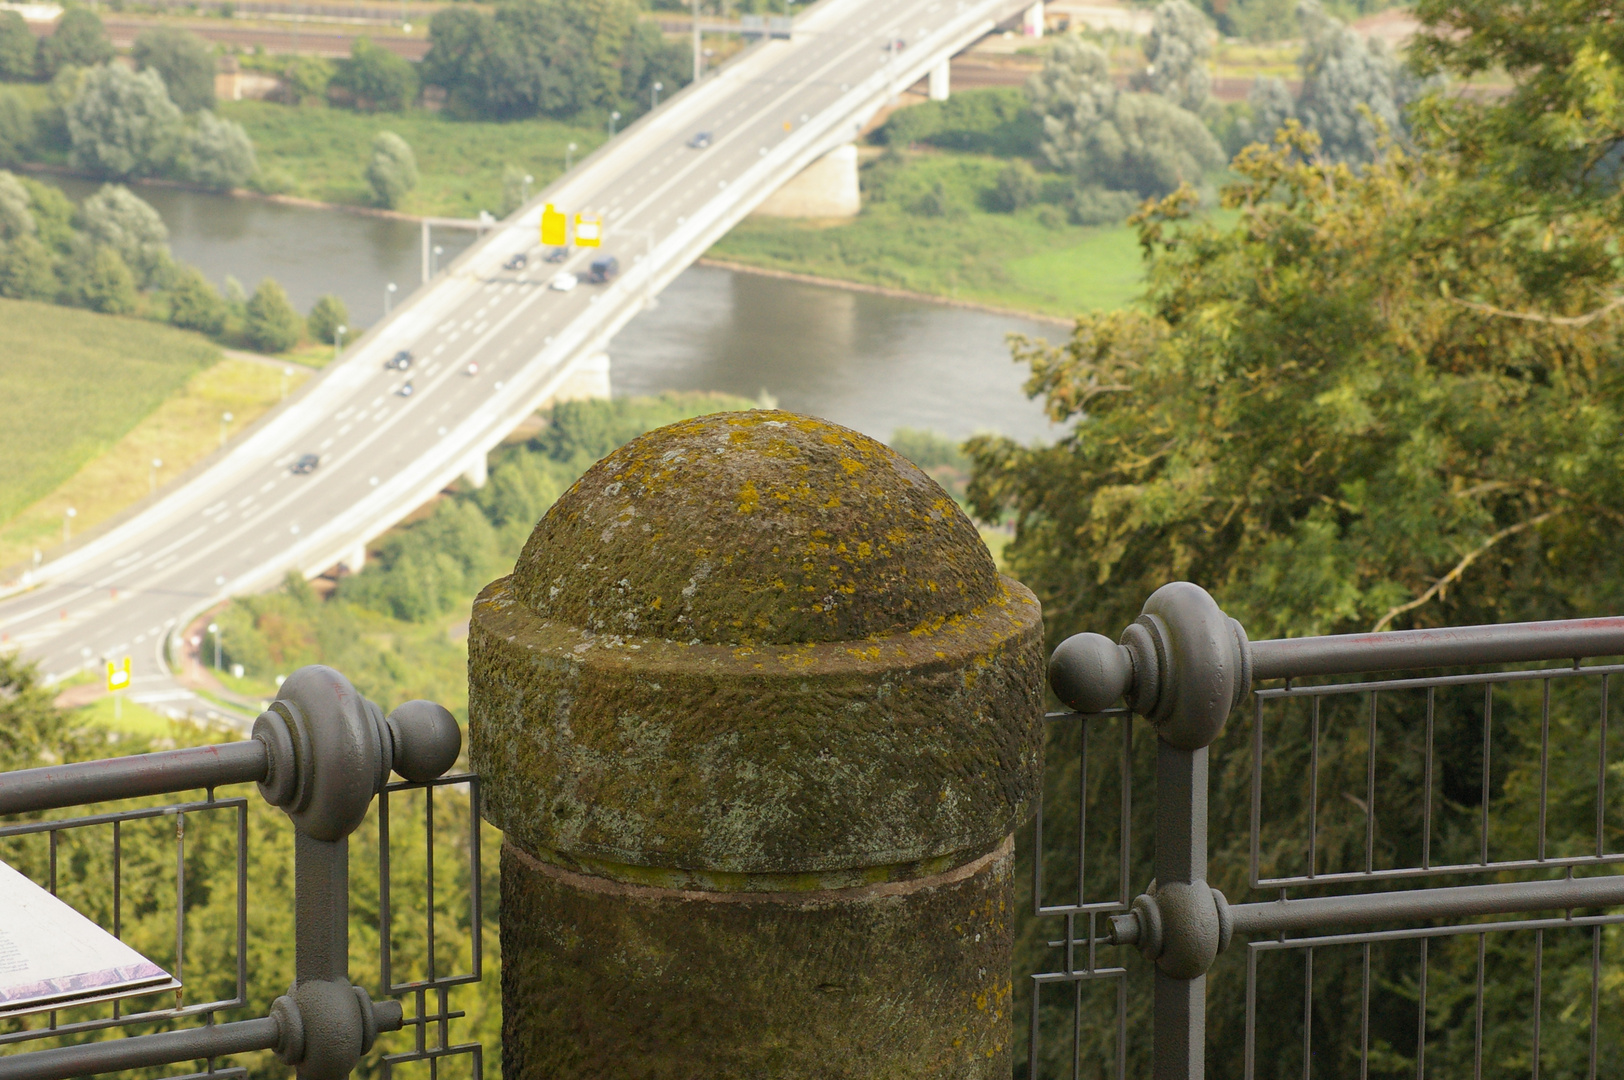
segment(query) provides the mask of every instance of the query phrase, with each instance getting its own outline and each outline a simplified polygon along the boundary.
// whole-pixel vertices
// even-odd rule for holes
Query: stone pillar
[[[471,456],[465,464],[462,478],[475,489],[481,488],[488,482],[488,460],[486,451],[478,451]]]
[[[930,100],[943,101],[948,100],[950,93],[950,59],[944,59],[940,64],[931,69],[928,78],[928,95]]]
[[[469,651],[471,760],[483,783],[485,817],[504,831],[501,909],[504,1075],[509,1080],[635,1077],[1006,1078],[1011,1075],[1013,836],[1040,784],[1044,662],[1039,604],[1023,586],[999,575],[972,525],[931,478],[882,445],[856,432],[794,413],[753,410],[688,420],[639,437],[596,465],[540,521],[510,576],[491,584],[474,604]]]
[[[1041,38],[1044,34],[1045,26],[1044,0],[1038,0],[1023,13],[1022,24],[1022,31],[1025,36]]]
[[[753,213],[764,216],[813,219],[851,217],[860,213],[861,204],[857,148],[855,144],[845,144],[818,159],[772,194]]]

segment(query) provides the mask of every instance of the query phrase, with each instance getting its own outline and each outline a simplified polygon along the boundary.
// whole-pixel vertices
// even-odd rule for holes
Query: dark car
[[[712,144],[712,133],[703,131],[697,133],[689,140],[687,144],[690,148],[697,149],[704,149],[709,148]]]
[[[592,261],[589,268],[588,281],[595,284],[606,283],[618,275],[620,269],[617,258],[613,256],[604,256]]]
[[[565,261],[569,256],[570,250],[567,246],[553,247],[545,257],[548,263],[557,263]]]
[[[514,255],[502,265],[505,270],[513,271],[522,269],[526,267],[528,262],[528,257],[526,253],[521,252]]]
[[[409,350],[401,350],[385,364],[386,369],[404,371],[409,370],[413,360],[413,356]]]
[[[306,453],[298,458],[291,468],[291,472],[297,475],[306,475],[315,471],[320,462],[320,455],[313,453]]]

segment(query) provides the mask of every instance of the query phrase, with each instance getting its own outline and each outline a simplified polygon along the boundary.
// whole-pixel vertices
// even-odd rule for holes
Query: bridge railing
[[[39,1027],[14,1021],[0,1035],[0,1079],[49,1080],[189,1062],[207,1063],[195,1076],[247,1076],[245,1068],[216,1066],[217,1059],[268,1049],[306,1080],[332,1080],[349,1075],[382,1033],[411,1029],[411,1048],[379,1057],[384,1076],[407,1062],[427,1062],[435,1074],[444,1058],[467,1056],[473,1077],[483,1076],[482,1046],[450,1041],[451,991],[482,979],[482,914],[478,778],[448,772],[461,751],[461,734],[450,712],[429,701],[409,701],[386,716],[333,669],[312,666],[292,674],[246,740],[0,774],[0,815],[34,815],[76,806],[203,790],[201,799],[0,825],[0,843],[44,837],[45,857],[32,860],[41,886],[83,902],[115,937],[125,936],[131,917],[131,885],[138,885],[142,905],[153,908],[155,861],[128,869],[131,832],[150,822],[173,822],[174,942],[168,983],[143,987],[109,1003],[63,1002]],[[294,830],[293,983],[262,1018],[218,1022],[218,1016],[250,1006],[250,817],[247,797],[217,797],[216,788],[254,781],[267,801],[285,812]],[[458,787],[467,789],[467,866],[440,877],[459,879],[467,894],[468,970],[451,970],[444,941],[436,942],[436,794]],[[380,973],[377,999],[349,979],[350,917],[349,838],[366,818],[377,795],[377,911]],[[189,923],[208,920],[194,892],[227,883],[187,881],[187,826],[206,843],[219,843],[222,815],[232,848],[231,956],[187,954]],[[230,992],[188,1000],[187,979],[201,968],[218,983],[221,964],[234,964]],[[406,926],[396,925],[399,859],[409,858],[413,914]],[[416,848],[416,827],[392,826],[391,800],[421,805],[424,847]],[[99,1040],[106,1028],[169,1025],[200,1019],[203,1025]],[[409,965],[396,955],[403,931],[425,935]],[[174,1002],[125,1012],[123,1002],[161,994]],[[59,1043],[47,1049],[27,1048],[42,1039]],[[414,1000],[410,1016],[395,997]]]
[[[1624,1035],[1601,1002],[1619,977],[1612,927],[1624,922],[1624,841],[1610,710],[1623,664],[1590,661],[1624,655],[1624,617],[1250,642],[1201,589],[1181,582],[1158,591],[1117,643],[1091,633],[1066,640],[1051,660],[1051,685],[1074,712],[1051,714],[1051,783],[1037,818],[1032,891],[1049,963],[1033,978],[1026,1077],[1151,1075],[1161,1080],[1224,1076],[1591,1076],[1616,1072]],[[1149,719],[1155,738],[1135,738],[1133,715]]]

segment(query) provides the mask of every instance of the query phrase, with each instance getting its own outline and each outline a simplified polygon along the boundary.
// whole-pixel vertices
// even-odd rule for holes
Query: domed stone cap
[[[975,528],[941,487],[910,462],[870,437],[822,420],[778,410],[714,414],[668,426],[635,439],[597,464],[557,502],[531,535],[512,578],[514,597],[546,619],[596,633],[714,644],[782,644],[850,641],[891,634],[978,609],[1002,593],[998,573]]]

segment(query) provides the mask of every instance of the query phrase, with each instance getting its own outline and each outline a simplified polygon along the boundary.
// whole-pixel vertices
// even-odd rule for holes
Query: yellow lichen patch
[[[737,512],[742,513],[752,513],[760,508],[760,498],[754,483],[750,481],[746,481],[739,490],[737,497]]]

